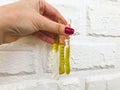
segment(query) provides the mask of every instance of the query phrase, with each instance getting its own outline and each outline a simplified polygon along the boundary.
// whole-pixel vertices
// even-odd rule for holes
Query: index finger
[[[54,21],[59,22],[66,25],[67,23],[67,22],[63,16],[62,16],[58,10],[57,10],[52,6],[46,2],[45,5],[44,11],[43,15],[49,18]]]

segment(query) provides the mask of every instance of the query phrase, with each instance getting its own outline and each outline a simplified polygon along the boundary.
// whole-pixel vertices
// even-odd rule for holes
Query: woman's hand
[[[67,27],[67,23],[66,21],[60,13],[53,7],[49,4],[43,0],[20,0],[20,1],[10,4],[3,6],[0,7],[0,36],[0,41],[3,43],[11,42],[16,40],[21,37],[29,35],[33,35],[40,38],[41,39],[50,43],[53,43],[54,41],[54,34],[57,34],[70,35],[74,33],[74,30],[71,28]]]

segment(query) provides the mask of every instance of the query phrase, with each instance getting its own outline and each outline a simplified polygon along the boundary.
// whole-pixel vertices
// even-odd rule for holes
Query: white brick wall
[[[48,44],[32,36],[26,37],[19,40],[15,42],[9,44],[5,44],[0,46],[0,90],[56,90],[120,90],[120,84],[119,86],[120,78],[120,33],[119,29],[120,25],[120,0],[46,0],[58,9],[66,19],[72,19],[72,27],[75,28],[76,32],[71,38],[71,67],[72,73],[68,76],[61,76],[59,81],[51,79],[51,75],[47,73],[48,67],[47,68],[48,60],[48,54],[51,49],[51,45]],[[0,5],[10,2],[17,0],[0,0]]]

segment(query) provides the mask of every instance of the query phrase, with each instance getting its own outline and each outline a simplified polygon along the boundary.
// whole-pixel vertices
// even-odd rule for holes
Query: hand
[[[74,33],[74,30],[71,28],[67,27],[67,23],[66,21],[60,13],[53,7],[49,4],[43,0],[20,0],[20,1],[10,4],[3,6],[0,7],[0,21],[2,21],[1,25],[0,23],[0,28],[3,32],[3,43],[11,42],[16,40],[21,37],[23,37],[29,35],[33,35],[43,40],[48,42],[49,43],[53,43],[54,41],[53,36],[54,38],[54,34],[58,34],[69,35]]]

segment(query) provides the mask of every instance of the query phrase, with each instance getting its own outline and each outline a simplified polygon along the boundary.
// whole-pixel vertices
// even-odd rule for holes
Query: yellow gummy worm
[[[70,56],[70,46],[68,45],[66,45],[65,58],[65,73],[68,74],[70,73],[70,60],[69,62]]]
[[[62,44],[60,44],[60,58],[59,56],[60,60],[60,65],[59,70],[59,74],[63,74],[65,72],[64,67],[64,45]]]
[[[63,36],[61,37],[60,35],[59,40],[59,57],[60,61],[59,68],[59,74],[64,74],[65,71],[64,66],[64,37]]]
[[[54,39],[56,41],[54,41],[52,50],[56,52],[58,52],[58,36],[56,35],[55,34]]]

